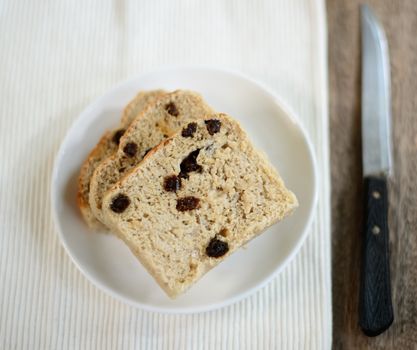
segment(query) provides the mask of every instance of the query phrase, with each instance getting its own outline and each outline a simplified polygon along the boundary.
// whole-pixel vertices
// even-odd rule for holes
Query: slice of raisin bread
[[[91,210],[89,203],[89,193],[90,181],[94,171],[99,163],[113,154],[117,150],[120,139],[126,129],[137,115],[149,105],[155,102],[157,98],[166,93],[162,90],[155,90],[153,91],[145,91],[138,93],[135,97],[125,108],[122,115],[120,127],[114,130],[106,132],[84,162],[81,168],[78,183],[77,201],[81,212],[88,226],[95,229],[104,228],[102,224],[95,217]]]
[[[95,170],[90,183],[89,203],[95,217],[108,226],[108,224],[102,214],[102,199],[106,191],[112,187],[122,176],[126,174],[140,162],[146,153],[180,128],[184,121],[189,120],[198,119],[214,112],[203,100],[199,94],[190,91],[178,90],[162,97],[144,111],[133,121],[120,140],[120,144],[116,153],[101,163]]]
[[[186,290],[206,272],[271,225],[289,215],[298,205],[295,195],[287,189],[279,175],[263,155],[257,152],[238,123],[224,114],[216,114],[207,119],[188,123],[182,130],[153,149],[136,168],[108,191],[103,199],[103,212],[111,225],[169,296],[174,297]]]

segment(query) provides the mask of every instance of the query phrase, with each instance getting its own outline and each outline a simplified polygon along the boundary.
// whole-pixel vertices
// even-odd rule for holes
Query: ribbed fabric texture
[[[125,0],[103,1],[7,0],[0,3],[0,235],[0,349],[327,349],[331,347],[331,317],[328,132],[325,11],[323,0],[226,1],[222,0],[176,1],[134,1]],[[263,81],[286,99],[299,115],[313,142],[319,168],[319,200],[310,234],[300,252],[277,278],[249,298],[224,309],[196,315],[166,315],[141,311],[113,299],[96,288],[78,271],[61,246],[51,218],[50,185],[53,160],[68,128],[90,101],[118,82],[141,72],[167,64],[206,64],[230,67]]]

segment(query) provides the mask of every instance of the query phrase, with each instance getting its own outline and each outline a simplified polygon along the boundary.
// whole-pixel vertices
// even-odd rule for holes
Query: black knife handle
[[[391,296],[389,260],[389,235],[387,215],[388,211],[387,181],[385,177],[378,177],[370,176],[365,178],[365,215],[362,270],[362,274],[360,292],[359,315],[359,324],[364,333],[368,336],[376,336],[387,330],[394,320]]]

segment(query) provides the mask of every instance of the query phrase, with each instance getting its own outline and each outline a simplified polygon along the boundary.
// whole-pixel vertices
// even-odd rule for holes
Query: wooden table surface
[[[395,317],[394,323],[388,331],[373,339],[363,335],[358,326],[358,289],[362,227],[362,189],[360,106],[360,28],[359,5],[364,1],[352,0],[327,0],[329,43],[329,64],[332,184],[332,226],[333,332],[334,349],[417,349],[417,0],[371,0],[367,1],[383,25],[387,36],[391,60],[394,174],[390,182],[389,191],[390,213],[389,211],[391,269],[393,302]]]

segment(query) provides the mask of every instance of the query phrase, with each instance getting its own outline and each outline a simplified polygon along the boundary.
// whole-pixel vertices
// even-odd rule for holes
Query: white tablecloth
[[[331,348],[331,311],[329,201],[329,176],[325,8],[322,0],[256,0],[145,1],[121,0],[107,1],[5,0],[0,3],[0,189],[0,349],[324,349]],[[272,282],[247,299],[224,309],[196,315],[167,315],[145,312],[123,304],[98,290],[75,267],[60,244],[51,216],[49,190],[53,161],[61,141],[72,122],[88,103],[116,83],[133,75],[165,64],[202,64],[219,65],[239,70],[264,82],[285,98],[300,116],[313,142],[319,166],[319,200],[310,234],[299,254]]]

